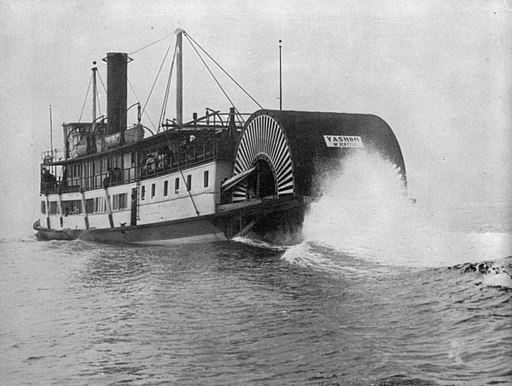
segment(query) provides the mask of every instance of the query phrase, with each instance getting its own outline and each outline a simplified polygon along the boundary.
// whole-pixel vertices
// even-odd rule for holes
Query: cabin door
[[[137,213],[138,199],[137,201],[138,196],[138,192],[137,188],[133,188],[132,190],[131,197],[131,218],[130,225],[133,226],[137,225]]]

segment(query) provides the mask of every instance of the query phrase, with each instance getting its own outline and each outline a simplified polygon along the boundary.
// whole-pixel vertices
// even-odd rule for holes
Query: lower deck
[[[306,197],[284,197],[286,198],[256,199],[230,204],[216,205],[215,212],[211,214],[197,214],[186,218],[142,224],[129,225],[124,223],[110,227],[98,228],[94,227],[82,228],[70,228],[54,229],[46,227],[38,219],[34,225],[34,229],[38,230],[37,237],[41,240],[71,240],[76,239],[95,242],[159,245],[166,245],[221,241],[252,232],[262,239],[275,242],[285,233],[287,240],[298,235],[307,206],[312,201]]]
[[[39,219],[40,226],[48,229],[57,230],[71,229],[76,230],[111,229],[119,227],[143,225],[187,219],[193,217],[211,215],[216,212],[216,205],[220,204],[220,184],[229,177],[231,170],[231,164],[221,161],[215,161],[206,164],[145,180],[126,184],[111,186],[106,186],[102,189],[77,192],[59,193],[41,195],[41,211]]]

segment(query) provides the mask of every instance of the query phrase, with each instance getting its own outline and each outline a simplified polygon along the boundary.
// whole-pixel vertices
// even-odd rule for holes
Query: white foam
[[[493,287],[512,288],[512,278],[508,273],[504,272],[495,273],[491,272],[492,273],[485,274],[482,280],[482,284],[487,285],[485,286]]]
[[[432,211],[410,203],[401,179],[397,177],[396,166],[382,159],[379,155],[359,152],[344,159],[338,170],[323,181],[322,196],[318,201],[312,204],[304,222],[302,237],[305,243],[312,242],[326,245],[336,250],[380,263],[418,267],[431,267],[448,266],[473,261],[480,261],[504,257],[512,254],[510,235],[505,233],[467,233],[450,230],[439,215]],[[284,258],[291,258],[286,253]]]
[[[282,245],[275,245],[268,243],[264,241],[252,239],[247,237],[239,236],[232,238],[233,241],[252,246],[264,249],[268,249],[278,251],[283,251],[287,249],[287,247]]]
[[[282,258],[290,263],[298,265],[304,267],[322,270],[337,270],[336,264],[329,258],[323,254],[314,251],[310,244],[306,242],[303,242],[299,244],[291,247],[287,249]]]

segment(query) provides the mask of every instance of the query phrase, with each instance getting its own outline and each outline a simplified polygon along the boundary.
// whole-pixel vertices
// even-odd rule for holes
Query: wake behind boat
[[[188,123],[183,120],[183,96],[182,41],[185,36],[191,44],[195,43],[184,30],[178,30],[171,74],[176,62],[176,118],[168,119],[162,114],[157,133],[152,133],[142,122],[140,103],[127,107],[127,66],[132,59],[125,53],[114,52],[107,55],[107,116],[96,116],[96,86],[97,68],[93,67],[93,118],[91,122],[71,122],[63,124],[64,148],[61,153],[51,150],[44,153],[41,166],[40,216],[34,225],[39,240],[55,239],[148,244],[164,244],[226,240],[251,231],[261,235],[283,232],[296,233],[302,223],[307,205],[320,195],[320,180],[332,166],[354,151],[377,151],[396,166],[397,176],[406,181],[405,167],[400,147],[390,127],[380,118],[373,115],[272,110],[262,108],[251,114],[242,114],[232,105],[227,112],[206,109],[204,116],[194,115]],[[136,105],[139,111],[137,122],[127,127],[127,111]]]

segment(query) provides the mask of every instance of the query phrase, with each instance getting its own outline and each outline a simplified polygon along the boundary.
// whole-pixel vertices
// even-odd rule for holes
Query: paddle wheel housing
[[[240,175],[240,179],[232,188],[232,202],[240,202],[254,197],[263,198],[270,196],[281,198],[292,196],[315,196],[319,194],[317,179],[324,172],[352,152],[362,150],[379,153],[382,157],[393,163],[406,185],[406,171],[402,153],[396,137],[387,123],[376,115],[272,110],[258,110],[248,119],[237,145],[234,162],[233,179]]]

